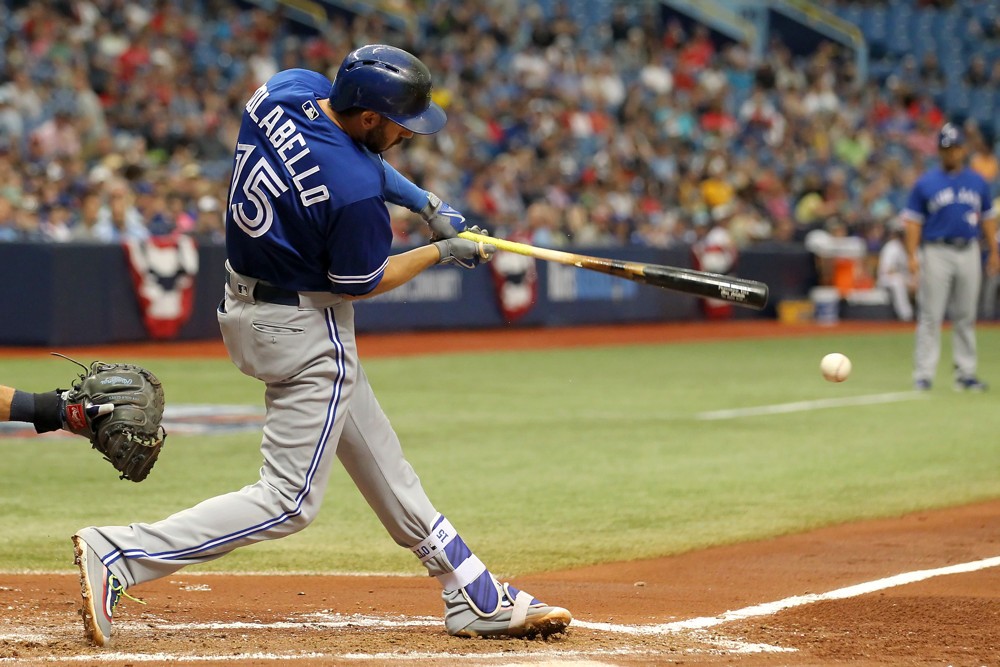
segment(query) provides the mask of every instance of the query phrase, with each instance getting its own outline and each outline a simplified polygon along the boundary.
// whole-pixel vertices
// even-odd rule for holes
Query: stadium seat
[[[969,87],[959,81],[950,81],[945,93],[945,110],[951,115],[960,115],[964,117],[968,115],[971,103],[971,92]]]

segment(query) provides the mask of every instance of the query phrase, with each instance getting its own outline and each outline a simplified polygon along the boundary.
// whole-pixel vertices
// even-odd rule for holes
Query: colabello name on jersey
[[[295,163],[311,153],[304,138],[291,118],[278,125],[285,113],[281,106],[277,105],[261,119],[255,113],[269,94],[265,85],[261,85],[246,105],[246,110],[251,119],[262,129],[276,151],[287,171],[292,177],[292,181],[299,194],[302,205],[307,207],[330,198],[329,192],[326,186],[322,184],[306,188],[303,182],[320,172],[320,167],[315,164],[299,174],[294,167]]]

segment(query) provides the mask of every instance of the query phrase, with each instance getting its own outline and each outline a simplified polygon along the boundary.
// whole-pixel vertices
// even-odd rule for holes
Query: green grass
[[[806,530],[825,525],[1000,497],[1000,450],[996,446],[996,394],[956,394],[949,389],[950,346],[946,335],[935,391],[919,400],[712,421],[694,419],[705,411],[909,390],[912,333],[899,333],[524,352],[476,353],[364,361],[370,379],[431,499],[494,571],[507,575],[658,555]],[[79,527],[156,520],[211,496],[239,488],[257,479],[259,434],[248,433],[200,438],[172,436],[149,479],[140,484],[117,481],[109,465],[77,438],[34,440],[0,439],[4,481],[0,495],[0,569],[69,569],[69,535]],[[243,549],[199,568],[217,570],[422,571],[412,556],[391,541],[341,468],[336,465],[320,516],[310,528],[292,537]],[[260,403],[262,386],[240,375],[228,361],[137,359],[162,377],[170,402]],[[0,359],[0,382],[38,392],[67,382],[75,372],[65,362],[40,355],[37,360]],[[979,332],[982,377],[1000,381],[1000,329],[982,327]],[[823,382],[818,367],[821,356],[838,350],[852,357],[855,372],[843,385]]]

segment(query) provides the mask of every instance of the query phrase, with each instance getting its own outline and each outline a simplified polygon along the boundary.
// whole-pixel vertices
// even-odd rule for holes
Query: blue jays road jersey
[[[980,235],[979,225],[983,217],[992,216],[992,204],[988,186],[984,179],[971,169],[965,168],[954,174],[948,174],[940,168],[934,168],[919,178],[910,193],[906,206],[901,216],[922,223],[922,241],[929,241],[954,238],[974,239]]]
[[[377,286],[387,264],[392,236],[389,214],[384,201],[385,172],[381,158],[355,142],[322,111],[317,100],[328,98],[331,82],[321,74],[302,69],[291,69],[276,74],[256,91],[246,105],[239,132],[226,215],[226,242],[228,259],[235,271],[293,291],[326,291],[354,295],[366,294]]]

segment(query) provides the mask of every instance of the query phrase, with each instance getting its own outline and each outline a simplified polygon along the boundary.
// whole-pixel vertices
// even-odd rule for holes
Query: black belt
[[[976,241],[976,238],[962,237],[947,237],[945,238],[933,239],[925,241],[925,244],[934,245],[946,245],[958,248],[964,248]]]
[[[281,305],[296,306],[300,305],[298,292],[281,288],[259,281],[258,281],[254,287],[252,296],[255,301],[259,301]],[[231,274],[227,269],[227,282],[232,282]]]

